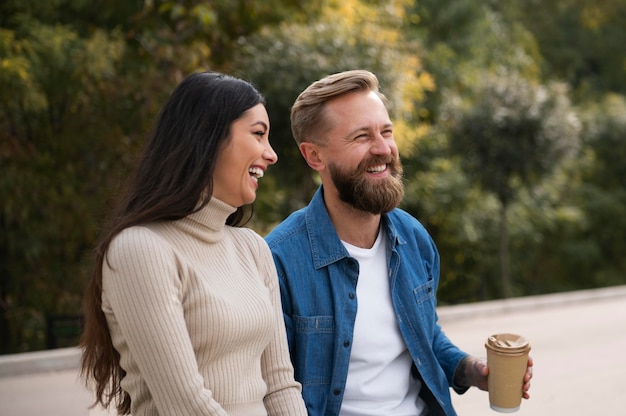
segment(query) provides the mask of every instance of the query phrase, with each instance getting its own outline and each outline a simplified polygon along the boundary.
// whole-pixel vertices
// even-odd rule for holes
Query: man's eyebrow
[[[357,133],[362,132],[366,132],[370,129],[368,127],[364,126],[365,127],[360,127],[353,130],[348,133],[347,136],[352,136]]]
[[[349,132],[345,137],[347,138],[353,136],[357,133],[362,132],[369,132],[370,128],[368,126],[364,126],[355,129]],[[393,127],[393,123],[386,123],[382,126],[383,130],[388,128]]]

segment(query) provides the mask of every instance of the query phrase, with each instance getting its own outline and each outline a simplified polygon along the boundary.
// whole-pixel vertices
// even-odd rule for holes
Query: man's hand
[[[486,360],[487,359],[469,356],[461,363],[460,367],[455,376],[455,384],[459,386],[467,387],[476,386],[481,390],[488,391],[487,377],[489,371]],[[522,398],[527,399],[530,397],[528,393],[530,386],[530,382],[533,376],[533,362],[532,357],[529,357],[526,373],[524,376],[522,389],[523,393]]]

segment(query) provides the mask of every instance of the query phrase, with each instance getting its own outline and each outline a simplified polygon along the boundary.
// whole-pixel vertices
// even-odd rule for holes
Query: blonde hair
[[[366,70],[349,70],[327,76],[313,83],[298,96],[291,109],[291,127],[293,136],[298,145],[304,142],[312,142],[321,144],[322,140],[320,132],[325,128],[324,114],[325,104],[335,98],[352,92],[373,91],[386,103],[386,97],[379,90],[379,83],[377,77],[372,73]]]

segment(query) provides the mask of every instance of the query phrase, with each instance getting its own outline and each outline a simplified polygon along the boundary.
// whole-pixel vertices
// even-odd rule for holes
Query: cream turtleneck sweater
[[[131,227],[118,234],[110,245],[103,268],[103,308],[110,330],[114,346],[120,355],[121,366],[127,373],[122,382],[122,387],[131,396],[133,416],[154,415],[220,415],[241,416],[282,415],[286,416],[307,415],[299,384],[294,381],[292,365],[289,358],[275,267],[269,250],[263,239],[250,229],[225,226],[225,220],[236,209],[214,198],[204,209],[180,220]]]

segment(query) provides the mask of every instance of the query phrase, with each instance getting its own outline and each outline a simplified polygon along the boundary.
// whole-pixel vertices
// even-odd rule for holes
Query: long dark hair
[[[93,385],[97,404],[107,407],[114,401],[119,414],[130,414],[130,396],[121,388],[120,383],[125,374],[119,363],[120,359],[119,353],[114,349],[105,316],[102,310],[102,269],[107,250],[113,238],[124,229],[140,224],[180,219],[204,207],[210,201],[213,188],[213,172],[222,144],[230,138],[230,125],[246,111],[260,103],[265,104],[264,98],[251,84],[240,79],[214,72],[202,72],[190,75],[176,87],[160,112],[150,137],[144,149],[136,170],[118,204],[107,231],[96,246],[94,272],[84,294],[85,326],[79,343],[83,351],[81,362],[81,374],[89,386]],[[243,207],[239,207],[227,220],[227,225],[239,226],[248,221]]]

